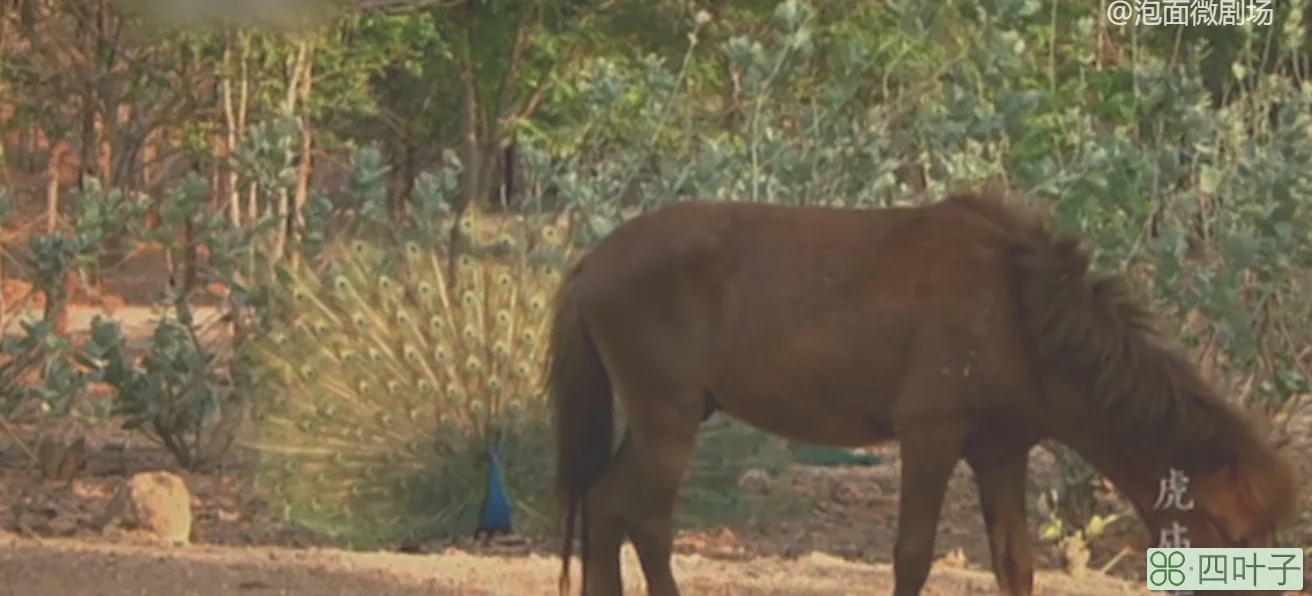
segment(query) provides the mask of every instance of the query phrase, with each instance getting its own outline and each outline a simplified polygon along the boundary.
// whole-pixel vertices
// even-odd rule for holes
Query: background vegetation
[[[161,5],[90,0],[18,0],[0,11],[0,178],[12,227],[28,227],[30,240],[4,246],[4,274],[31,283],[31,295],[4,294],[6,317],[37,304],[41,315],[7,330],[0,379],[4,421],[42,424],[62,444],[111,419],[158,441],[185,467],[202,471],[223,463],[234,445],[257,456],[256,476],[289,518],[354,544],[471,531],[490,445],[505,446],[510,480],[528,530],[546,529],[544,412],[537,384],[545,301],[566,259],[635,213],[682,198],[878,207],[936,199],[955,186],[989,183],[1048,201],[1062,222],[1089,234],[1103,268],[1126,270],[1141,279],[1205,367],[1244,404],[1261,410],[1284,443],[1303,441],[1282,430],[1308,391],[1312,172],[1312,2],[1276,2],[1270,26],[1113,27],[1093,0],[929,0],[703,3],[666,0],[379,1],[288,12],[278,23],[159,19]],[[781,476],[788,454],[774,439],[720,420],[711,425],[685,503],[686,523],[717,523],[764,511],[735,485],[750,468]],[[67,305],[79,295],[95,302],[117,266],[151,247],[165,251],[167,274],[151,301],[166,314],[148,339],[127,338],[107,319],[83,334],[69,330]],[[1057,448],[1064,479],[1051,490],[1052,539],[1087,530],[1100,482],[1084,464]],[[95,385],[110,387],[107,401],[87,398]]]

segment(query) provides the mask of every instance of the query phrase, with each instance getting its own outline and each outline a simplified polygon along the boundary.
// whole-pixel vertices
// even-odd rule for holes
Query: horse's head
[[[1154,509],[1158,513],[1179,513],[1181,525],[1190,522],[1190,529],[1199,534],[1190,538],[1198,547],[1260,547],[1270,545],[1275,528],[1293,514],[1298,496],[1298,486],[1292,466],[1264,442],[1255,442],[1238,453],[1231,449],[1220,458],[1212,454],[1194,453],[1191,461],[1180,470],[1168,469],[1158,484],[1156,504],[1176,505],[1183,499],[1194,507],[1169,507]],[[1169,499],[1173,491],[1182,494],[1178,499]]]
[[[1291,468],[1272,451],[1263,450],[1220,466],[1187,466],[1187,471],[1171,469],[1165,473],[1149,502],[1140,504],[1140,509],[1150,533],[1150,539],[1155,547],[1219,548],[1276,548],[1275,530],[1293,512],[1296,500],[1296,484]],[[1249,591],[1244,594],[1278,594],[1282,592]]]

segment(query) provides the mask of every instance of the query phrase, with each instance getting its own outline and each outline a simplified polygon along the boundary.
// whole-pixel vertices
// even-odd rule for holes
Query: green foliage
[[[233,394],[232,370],[221,369],[220,354],[201,340],[189,308],[182,302],[176,319],[161,319],[145,348],[147,352],[139,365],[129,350],[129,344],[121,335],[118,324],[97,319],[92,323],[91,336],[81,354],[84,363],[93,370],[95,380],[106,383],[114,392],[113,413],[121,419],[123,428],[142,431],[165,447],[185,469],[204,470],[219,462],[235,438],[233,424],[239,420],[240,409]]]
[[[6,336],[0,346],[5,358],[0,368],[0,416],[10,418],[18,414],[23,406],[35,404],[41,411],[60,416],[67,416],[73,411],[73,407],[90,383],[87,375],[74,365],[75,346],[72,341],[54,332],[54,322],[44,318],[20,322],[24,334],[20,336]],[[34,383],[26,382],[25,376],[35,371],[40,381]]]
[[[97,318],[92,322],[90,338],[75,352],[82,372],[91,381],[104,383],[112,391],[112,411],[125,429],[140,431],[167,449],[184,469],[205,470],[221,461],[235,437],[251,385],[242,347],[253,310],[261,305],[260,291],[248,292],[240,280],[249,248],[269,230],[268,222],[249,228],[236,228],[221,214],[209,209],[209,191],[204,181],[193,175],[178,182],[161,211],[162,225],[152,230],[137,230],[137,237],[162,244],[171,257],[170,284],[164,291],[164,308],[148,341],[143,345],[123,336],[118,322]],[[197,318],[193,295],[215,282],[232,290],[232,298],[220,318]],[[142,222],[139,214],[127,221],[121,202],[92,203],[81,222]],[[218,330],[231,332],[231,343],[226,346],[215,338]],[[204,260],[194,256],[204,252]]]
[[[64,316],[76,274],[92,266],[106,239],[125,234],[130,222],[139,219],[145,208],[141,201],[129,199],[120,189],[104,190],[97,179],[89,179],[78,199],[79,209],[73,230],[31,235],[23,263],[31,273],[34,289],[44,298],[45,308],[40,317],[32,321],[20,321],[23,334],[4,337],[0,349],[4,357],[0,367],[0,395],[4,396],[0,409],[0,416],[12,417],[29,404],[58,417],[71,415],[92,380],[78,363],[79,349],[69,337],[56,333],[56,327]],[[35,375],[36,383],[29,382],[27,377]]]

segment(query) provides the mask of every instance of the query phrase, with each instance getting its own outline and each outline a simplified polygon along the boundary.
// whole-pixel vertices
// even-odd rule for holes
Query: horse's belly
[[[857,399],[843,399],[839,396],[827,396],[823,399],[803,394],[793,396],[764,394],[750,395],[727,392],[714,394],[721,410],[726,414],[761,430],[790,440],[819,445],[844,446],[852,447],[868,445],[893,438],[892,426],[881,416],[857,405]]]

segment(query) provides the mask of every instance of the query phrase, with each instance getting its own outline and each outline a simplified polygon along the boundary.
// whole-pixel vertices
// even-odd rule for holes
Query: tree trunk
[[[225,145],[222,158],[228,214],[231,221],[236,227],[242,224],[242,215],[239,184],[239,174],[236,167],[235,158],[241,139],[244,134],[247,105],[248,83],[246,69],[247,46],[244,39],[240,34],[229,30],[226,35],[222,61],[224,71],[221,83],[222,103],[225,126]],[[234,44],[241,45],[237,53],[238,68],[234,71]],[[237,79],[237,93],[234,99],[234,75]]]
[[[298,242],[298,234],[305,226],[304,208],[308,201],[312,171],[313,127],[307,119],[303,126],[301,135],[300,162],[298,168],[297,182],[293,199],[292,210],[287,220],[290,256],[294,265],[299,263],[300,252],[290,246]]]
[[[419,150],[404,133],[391,136],[391,140],[384,145],[388,167],[388,205],[389,215],[393,221],[402,221],[413,202],[414,183],[418,173],[418,156]]]
[[[311,76],[312,65],[311,56],[312,51],[311,42],[307,37],[298,41],[295,54],[288,60],[289,76],[286,92],[280,114],[285,118],[296,118],[298,122],[298,129],[303,140],[307,130],[306,119],[297,117],[298,104],[303,92],[304,79]],[[280,221],[272,254],[271,265],[291,250],[289,244],[296,216],[293,193],[284,187],[278,189],[279,202],[277,215]],[[308,158],[303,155],[302,159]]]
[[[47,161],[46,217],[47,223],[46,229],[47,233],[53,233],[57,230],[60,209],[59,194],[60,173],[65,147],[55,139],[51,139],[49,157]]]
[[[298,241],[297,236],[298,231],[303,229],[305,224],[304,209],[309,200],[310,185],[313,169],[313,147],[314,127],[308,116],[302,118],[300,154],[296,186],[289,216],[287,223],[289,239],[293,244]],[[313,71],[315,48],[312,40],[308,45],[303,65],[303,74],[299,80],[300,84],[296,90],[299,104],[302,108],[308,106],[313,90]],[[294,265],[298,260],[299,251],[290,250]]]
[[[64,272],[60,279],[54,281],[54,287],[42,288],[46,295],[43,316],[47,320],[53,322],[53,333],[62,336],[67,334],[69,325],[69,315],[66,307],[75,287],[75,270],[71,269]],[[52,145],[51,157],[48,163],[47,204],[47,233],[54,233],[57,226],[59,203],[60,179],[59,175],[61,167],[63,150],[59,145]]]

